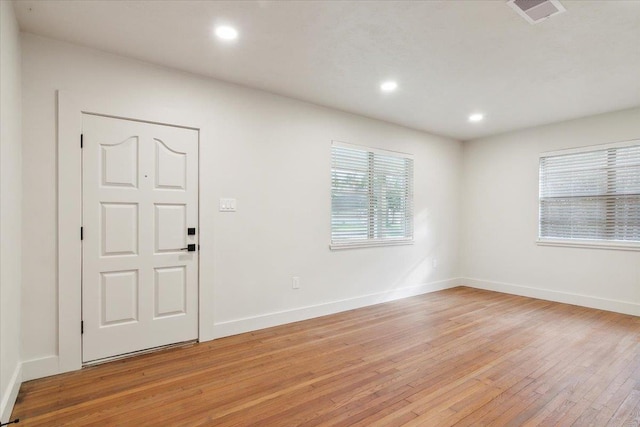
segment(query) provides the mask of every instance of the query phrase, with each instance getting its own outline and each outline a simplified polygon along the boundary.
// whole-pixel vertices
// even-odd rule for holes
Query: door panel
[[[155,311],[154,318],[186,314],[185,298],[186,292],[186,269],[181,266],[179,267],[155,268]]]
[[[101,273],[101,301],[100,305],[101,313],[101,327],[134,322],[138,321],[138,297],[139,291],[138,270],[131,270],[129,271],[114,271]]]
[[[186,190],[187,178],[186,174],[187,170],[187,161],[186,154],[174,151],[167,146],[163,141],[156,139],[156,188]]]
[[[182,251],[189,244],[197,244],[197,235],[187,235],[187,227],[198,227],[198,134],[196,130],[83,114],[84,147],[83,152],[83,265],[82,304],[84,328],[83,341],[83,361],[87,362],[159,346],[195,339],[198,335],[198,253]]]
[[[187,224],[186,220],[187,206],[184,204],[155,204],[155,213],[154,217],[155,229],[155,252],[158,253],[179,251],[187,245],[187,234],[186,236]]]
[[[102,185],[106,187],[111,186],[119,186],[136,188],[138,175],[138,136],[133,136],[115,145],[100,144],[100,158],[102,181]]]
[[[100,235],[102,251],[102,256],[130,255],[134,255],[138,254],[138,204],[132,203],[101,203],[101,231]]]

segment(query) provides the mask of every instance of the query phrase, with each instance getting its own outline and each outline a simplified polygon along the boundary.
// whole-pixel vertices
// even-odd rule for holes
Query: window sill
[[[603,241],[595,240],[579,240],[577,239],[573,240],[551,239],[537,239],[536,244],[540,246],[548,246],[569,247],[580,248],[603,249],[613,250],[634,251],[640,251],[640,242]]]
[[[399,240],[377,241],[356,242],[344,243],[333,243],[329,245],[331,250],[341,250],[363,248],[406,245],[413,245],[414,243],[413,239],[409,240]]]

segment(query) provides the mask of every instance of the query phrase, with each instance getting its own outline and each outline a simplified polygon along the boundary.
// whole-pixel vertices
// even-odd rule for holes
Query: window
[[[542,155],[540,159],[539,192],[539,237],[541,243],[568,240],[573,244],[592,244],[604,246],[637,246],[640,242],[640,141],[629,142]]]
[[[413,162],[411,155],[334,142],[332,146],[332,170],[331,248],[335,249],[359,246],[371,246],[412,243],[413,239]]]

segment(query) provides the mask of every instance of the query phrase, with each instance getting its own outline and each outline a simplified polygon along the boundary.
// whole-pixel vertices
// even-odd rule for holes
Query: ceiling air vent
[[[559,0],[508,0],[507,3],[511,7],[521,16],[531,24],[536,24],[552,16],[556,15],[565,11],[566,9],[560,4]]]

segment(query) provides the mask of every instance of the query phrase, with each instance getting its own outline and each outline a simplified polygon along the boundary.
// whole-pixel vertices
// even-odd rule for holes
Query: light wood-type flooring
[[[19,426],[325,426],[461,426],[544,425],[577,426],[638,425],[640,421],[640,321],[639,317],[461,287],[177,349],[157,352],[23,384],[13,416],[21,418]]]

